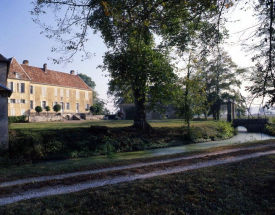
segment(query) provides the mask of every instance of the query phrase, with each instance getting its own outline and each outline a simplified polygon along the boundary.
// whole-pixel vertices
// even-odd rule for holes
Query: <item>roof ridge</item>
[[[63,73],[68,75],[72,75],[72,74],[65,72],[53,70],[51,69],[46,69],[49,71],[58,72],[59,73]],[[41,67],[33,66],[24,64],[20,64],[22,65],[30,67],[39,68],[37,69],[42,69],[43,71],[43,68]]]

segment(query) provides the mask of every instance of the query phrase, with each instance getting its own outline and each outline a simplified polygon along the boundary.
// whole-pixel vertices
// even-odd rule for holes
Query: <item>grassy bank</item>
[[[129,126],[133,122],[129,121],[102,121],[78,123],[37,123],[15,124],[11,125],[10,140],[9,161],[19,164],[44,160],[52,160],[70,158],[86,157],[90,156],[105,155],[111,156],[115,153],[124,152],[136,151],[187,144],[191,142],[198,142],[225,139],[233,136],[234,130],[229,124],[224,122],[204,121],[198,121],[192,122],[191,133],[187,138],[187,130],[182,120],[165,120],[161,121],[154,121],[150,122],[155,131],[148,133],[139,131]]]
[[[73,194],[61,195],[39,199],[25,201],[2,207],[0,209],[0,214],[274,214],[275,210],[274,181],[275,183],[275,155],[254,159],[252,159],[238,163],[229,164],[181,173],[128,183],[121,184],[99,188],[91,189]]]

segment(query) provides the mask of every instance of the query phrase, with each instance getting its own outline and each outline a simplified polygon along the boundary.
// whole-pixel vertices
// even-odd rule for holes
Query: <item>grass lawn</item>
[[[149,179],[92,189],[76,193],[29,200],[5,206],[0,208],[0,214],[107,214],[212,214],[275,214],[275,190],[274,186],[275,180],[275,156],[273,155],[220,166],[212,167]]]
[[[134,123],[133,122],[132,120],[102,120],[98,121],[83,121],[81,122],[77,121],[67,122],[69,121],[63,122],[51,122],[29,123],[17,123],[11,124],[11,130],[30,130],[34,131],[45,130],[58,130],[62,129],[79,128],[87,128],[91,126],[106,126],[112,128],[125,127],[130,126]],[[148,121],[153,128],[165,127],[174,128],[182,127],[185,123],[184,124],[184,120],[178,119],[174,119],[176,120],[150,120]],[[192,121],[191,125],[207,125],[213,123],[213,121]]]

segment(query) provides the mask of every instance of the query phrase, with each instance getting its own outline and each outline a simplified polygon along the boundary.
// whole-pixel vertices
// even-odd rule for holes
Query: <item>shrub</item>
[[[48,106],[46,106],[45,109],[47,112],[51,110],[52,109]]]
[[[53,106],[53,109],[56,113],[60,111],[61,109],[61,105],[57,104]]]
[[[37,106],[36,105],[35,110],[38,114],[41,112],[42,112],[42,107],[41,106]]]
[[[8,118],[8,122],[9,124],[14,123],[22,123],[27,121],[27,116],[23,115],[21,116],[9,116]]]

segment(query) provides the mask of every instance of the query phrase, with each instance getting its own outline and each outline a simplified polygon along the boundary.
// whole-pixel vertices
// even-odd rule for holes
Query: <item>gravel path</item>
[[[160,164],[173,162],[177,161],[194,159],[199,158],[216,155],[220,155],[235,152],[247,150],[259,149],[274,146],[274,144],[268,144],[264,145],[239,148],[220,151],[217,152],[207,153],[196,155],[183,157],[167,159],[157,161],[149,162],[138,163],[125,166],[119,166],[107,168],[91,170],[87,171],[76,172],[64,174],[49,176],[34,177],[23,179],[11,181],[4,182],[0,183],[0,188],[8,187],[17,185],[21,185],[29,183],[42,182],[52,180],[59,180],[73,177],[87,175],[101,173],[109,172],[110,171],[123,170],[142,167],[147,166]]]
[[[106,179],[97,180],[93,180],[85,182],[72,185],[64,186],[65,185],[46,188],[37,189],[33,189],[17,194],[13,194],[8,197],[0,198],[0,206],[1,206],[24,200],[35,198],[55,195],[62,194],[66,194],[80,191],[91,188],[100,187],[106,185],[110,185],[124,182],[128,182],[140,179],[145,179],[169,174],[178,173],[186,171],[191,170],[219,165],[228,163],[237,162],[248,159],[268,155],[275,154],[275,150],[269,150],[271,151],[253,153],[248,155],[237,156],[224,159],[201,162],[194,164],[186,166],[178,166],[173,168],[169,168],[165,170],[159,170],[144,174],[138,174],[127,176],[119,176]]]

